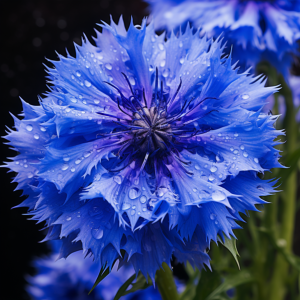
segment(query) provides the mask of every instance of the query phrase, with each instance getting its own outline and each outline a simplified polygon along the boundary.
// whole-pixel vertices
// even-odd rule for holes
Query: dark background
[[[1,54],[0,58],[1,94],[1,136],[5,136],[5,126],[13,128],[13,120],[9,113],[16,115],[21,114],[22,108],[19,96],[31,104],[38,104],[37,95],[41,95],[46,91],[45,68],[42,63],[50,65],[45,58],[57,60],[56,52],[65,55],[65,47],[69,50],[70,54],[75,55],[73,41],[80,43],[83,32],[90,38],[94,33],[94,28],[101,29],[96,24],[102,20],[109,23],[111,14],[116,22],[122,13],[126,24],[129,25],[131,14],[135,23],[139,24],[146,13],[146,4],[137,0],[83,0],[79,1],[53,0],[39,1],[35,0],[7,1],[1,0]],[[33,275],[35,270],[31,266],[32,259],[48,252],[46,245],[38,242],[43,239],[42,224],[36,225],[34,221],[28,221],[29,216],[21,215],[26,213],[26,209],[11,209],[11,207],[18,205],[23,199],[20,191],[13,192],[17,184],[10,183],[13,177],[12,173],[7,174],[7,169],[1,168],[1,230],[0,234],[1,242],[1,286],[0,299],[5,300],[14,300],[29,299],[24,288],[26,283],[24,276],[29,274]],[[8,157],[15,156],[15,152],[10,150],[5,145],[1,145],[1,154],[0,165]],[[1,144],[6,141],[2,139]]]
[[[1,92],[1,124],[0,128],[1,136],[5,136],[5,126],[13,128],[13,121],[9,113],[16,115],[20,114],[22,109],[20,99],[20,95],[27,103],[38,105],[37,95],[41,95],[46,91],[45,68],[42,63],[50,65],[45,58],[56,60],[55,50],[61,54],[65,54],[65,47],[74,56],[74,50],[73,41],[80,44],[80,39],[84,32],[90,38],[94,33],[94,28],[99,28],[96,24],[102,20],[109,23],[111,13],[116,22],[122,13],[126,25],[128,25],[132,14],[135,24],[140,24],[143,17],[147,13],[146,4],[137,0],[83,0],[79,1],[63,0],[46,0],[42,1],[32,0],[8,1],[1,0],[0,8],[1,14],[1,53],[0,60]],[[24,275],[34,275],[34,270],[31,266],[32,259],[47,253],[46,245],[38,242],[43,239],[42,224],[36,225],[34,221],[27,221],[26,209],[10,209],[24,200],[20,191],[12,192],[17,185],[10,183],[14,174],[6,174],[7,169],[1,168],[1,227],[0,237],[1,241],[1,300],[14,300],[29,299],[24,287],[26,283]],[[0,164],[8,157],[15,156],[14,152],[1,144],[1,155]],[[300,254],[300,241],[295,239],[295,253]],[[298,65],[294,73],[300,74]]]

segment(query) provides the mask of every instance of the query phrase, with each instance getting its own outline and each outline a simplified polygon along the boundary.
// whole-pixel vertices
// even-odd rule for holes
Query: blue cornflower
[[[53,249],[53,253],[50,257],[34,259],[33,265],[36,269],[37,275],[27,278],[29,285],[27,288],[29,295],[35,300],[88,300],[112,300],[120,287],[134,272],[133,267],[127,266],[117,272],[117,265],[115,265],[110,275],[104,280],[88,295],[89,291],[91,290],[98,275],[99,269],[99,264],[94,263],[92,257],[83,258],[80,252],[72,253],[67,259],[63,259],[56,261],[58,250],[56,243],[51,243]],[[121,298],[125,300],[146,300],[161,299],[160,295],[157,289],[150,287],[145,290],[138,291]]]
[[[127,32],[121,18],[119,24],[103,25],[103,33],[97,32],[94,46],[86,39],[82,40],[82,46],[76,46],[76,58],[59,56],[59,61],[53,61],[54,68],[48,68],[51,89],[40,101],[40,106],[32,106],[23,101],[24,120],[15,119],[15,131],[10,131],[7,137],[9,144],[20,153],[7,166],[18,174],[14,180],[28,197],[20,206],[28,207],[34,220],[45,221],[49,229],[45,240],[63,239],[60,258],[83,248],[83,254],[91,253],[101,266],[112,267],[115,260],[130,261],[136,272],[140,271],[154,279],[155,273],[165,261],[169,265],[173,254],[179,262],[189,262],[200,269],[205,265],[209,266],[208,249],[212,240],[216,242],[219,236],[234,237],[233,228],[241,228],[234,222],[242,219],[238,213],[256,209],[254,204],[265,203],[259,197],[272,194],[274,182],[260,179],[257,174],[282,165],[278,163],[279,151],[273,147],[280,143],[272,141],[283,132],[274,129],[273,125],[277,117],[260,112],[269,96],[277,91],[277,87],[264,87],[265,81],[262,77],[254,77],[246,73],[238,74],[229,57],[224,57],[222,41],[200,38],[199,31],[187,28],[184,34],[172,35],[167,41],[164,34],[156,36],[153,24],[146,26],[146,20],[139,26],[130,25]]]
[[[299,54],[297,41],[300,39],[300,0],[294,0],[287,1],[277,0],[269,1],[258,0],[255,1],[237,0],[169,0],[165,1],[153,0],[146,0],[150,5],[151,12],[157,29],[165,28],[172,30],[184,25],[188,22],[192,22],[194,27],[201,27],[201,33],[205,32],[210,36],[218,37],[222,32],[226,40],[228,40],[228,45],[233,45],[233,61],[239,61],[240,66],[246,68],[250,66],[254,66],[258,63],[265,60],[268,61],[287,77],[289,68],[293,59],[292,55]]]

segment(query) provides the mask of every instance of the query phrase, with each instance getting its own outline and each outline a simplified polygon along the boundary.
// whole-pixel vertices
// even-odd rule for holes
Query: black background
[[[126,25],[128,25],[132,14],[135,24],[140,24],[143,16],[147,14],[146,4],[137,0],[124,1],[120,0],[84,0],[80,1],[52,0],[41,1],[27,0],[16,1],[12,0],[6,1],[1,0],[1,53],[0,58],[1,94],[1,127],[1,136],[5,136],[5,126],[13,128],[13,121],[8,112],[18,116],[22,109],[19,95],[30,104],[38,104],[37,95],[42,95],[46,89],[45,70],[43,63],[50,65],[45,58],[56,59],[55,51],[61,54],[65,54],[65,47],[69,50],[70,54],[74,55],[73,41],[79,43],[84,32],[88,37],[95,35],[93,28],[99,28],[96,24],[102,20],[109,23],[110,13],[116,22],[122,13]],[[20,191],[12,192],[17,185],[10,183],[14,174],[6,174],[7,169],[1,168],[0,173],[1,191],[1,274],[1,288],[0,297],[4,300],[14,300],[29,299],[24,288],[26,283],[24,276],[29,274],[34,275],[34,270],[31,266],[32,259],[47,253],[46,245],[38,242],[43,239],[42,224],[36,225],[34,221],[27,221],[28,216],[22,215],[26,213],[26,209],[10,209],[24,200]],[[1,163],[8,157],[16,155],[6,146],[1,145]],[[299,238],[295,246],[295,252],[300,253]]]
[[[116,0],[90,0],[74,1],[52,0],[42,1],[26,0],[16,1],[12,0],[8,1],[1,0],[1,54],[0,58],[1,90],[1,124],[0,128],[2,138],[5,134],[5,126],[13,128],[13,120],[9,113],[16,115],[21,113],[22,108],[19,96],[31,104],[38,104],[37,95],[42,95],[46,90],[46,74],[43,63],[50,65],[45,58],[57,60],[56,51],[64,56],[66,47],[72,56],[74,53],[73,41],[79,43],[84,32],[88,37],[95,36],[94,28],[101,29],[96,24],[102,20],[109,23],[111,14],[116,22],[122,13],[126,24],[129,25],[131,15],[135,23],[139,25],[146,12],[146,4],[141,1],[133,0],[128,1]],[[1,168],[1,230],[0,234],[1,244],[1,281],[0,298],[4,300],[14,300],[29,299],[24,288],[26,282],[24,278],[26,274],[34,275],[34,270],[31,266],[32,259],[48,252],[46,245],[38,242],[43,239],[42,224],[36,225],[34,221],[28,221],[29,216],[21,215],[26,213],[26,209],[10,209],[24,200],[20,191],[12,192],[17,185],[10,183],[14,175]],[[8,157],[15,156],[15,152],[8,149],[6,145],[1,145],[1,158],[0,165]],[[1,143],[6,141],[2,139]]]

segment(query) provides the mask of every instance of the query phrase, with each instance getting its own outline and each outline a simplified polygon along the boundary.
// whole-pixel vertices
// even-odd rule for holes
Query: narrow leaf
[[[114,296],[114,300],[118,300],[119,299],[123,296],[129,286],[133,281],[136,277],[136,274],[135,274],[131,276],[119,289],[115,297]]]
[[[232,237],[230,239],[224,235],[225,237],[225,244],[222,240],[218,235],[218,240],[224,247],[228,249],[234,258],[237,264],[239,269],[240,269],[240,267],[238,259],[239,254],[237,250],[236,243],[236,239]]]
[[[99,283],[110,273],[109,270],[109,268],[107,268],[105,269],[106,266],[102,267],[97,278],[97,279],[92,288],[89,292],[88,295],[90,295],[90,294]]]

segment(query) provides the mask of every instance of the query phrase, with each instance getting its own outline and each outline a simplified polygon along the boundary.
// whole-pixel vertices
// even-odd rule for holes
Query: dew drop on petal
[[[108,63],[106,65],[105,63],[105,68],[109,70],[112,70],[112,65]]]
[[[69,167],[69,165],[68,164],[64,164],[61,169],[62,170],[64,171],[68,169]]]
[[[246,149],[245,148],[244,145],[241,145],[240,148],[242,150]]]
[[[162,74],[164,76],[162,77],[166,77],[165,78],[169,76],[170,71],[168,68],[164,70]]]
[[[145,197],[144,195],[140,197],[140,201],[142,204],[146,203],[147,200],[146,195]]]
[[[260,185],[259,186],[258,184],[257,189],[261,191],[265,191],[264,187]]]
[[[235,132],[234,137],[238,137],[239,136],[237,132],[236,134]]]
[[[77,103],[77,99],[73,97],[71,97],[70,100],[71,102],[76,103]]]
[[[196,163],[195,168],[196,170],[200,170],[200,166],[197,164]]]
[[[247,94],[243,94],[242,96],[242,100],[243,99],[245,100],[249,98],[249,95]]]
[[[211,172],[213,173],[217,171],[218,170],[216,166],[212,166],[210,169]]]
[[[99,229],[93,229],[92,232],[92,236],[96,239],[101,239],[103,236],[103,231],[100,227]]]
[[[67,162],[71,159],[70,158],[68,154],[64,154],[66,155],[63,155],[63,159],[66,163]]]
[[[34,130],[33,129],[32,125],[27,125],[26,128],[26,130],[30,132],[30,131]]]
[[[183,46],[183,45],[182,41],[180,41],[179,46],[181,49]]]
[[[212,199],[216,201],[221,201],[226,199],[226,195],[221,191],[217,190],[216,191],[212,193]]]
[[[135,85],[136,83],[134,78],[133,77],[129,77],[129,81],[131,85]]]
[[[82,162],[80,161],[82,160],[78,159],[75,161],[75,164],[79,165],[78,164]]]
[[[161,43],[159,43],[158,46],[160,50],[164,50],[164,45]]]
[[[259,162],[258,158],[254,158],[254,162],[256,163],[260,163]]]
[[[215,219],[217,216],[215,214],[211,213],[210,215],[210,219],[212,220],[216,220]]]
[[[119,175],[115,176],[114,175],[113,179],[117,184],[121,184],[122,180],[122,177]]]
[[[214,135],[210,135],[210,140],[215,140],[215,136]]]
[[[65,220],[69,221],[73,218],[69,217]]]
[[[90,87],[91,86],[91,82],[90,82],[86,80],[84,82],[86,87]]]
[[[139,189],[134,187],[135,188],[131,188],[129,191],[129,198],[132,200],[136,199],[139,195],[140,190]]]
[[[71,170],[71,172],[75,172],[75,168],[73,167],[69,170]]]
[[[182,64],[183,64],[185,60],[183,57],[182,58],[181,57],[179,61],[181,65]]]
[[[39,139],[39,135],[38,134],[34,134],[34,139],[38,140]]]
[[[46,128],[42,127],[40,127],[40,130],[43,132],[47,131],[46,130]]]
[[[122,209],[123,211],[127,210],[132,206],[130,204],[125,202],[124,204],[123,202]]]
[[[76,71],[76,76],[79,77],[81,76],[81,73],[78,71]]]
[[[33,175],[30,171],[27,175],[28,178],[32,178],[33,176]]]
[[[135,215],[136,211],[134,210],[135,209],[131,210],[131,214],[130,212],[131,216]]]
[[[248,153],[247,152],[243,152],[243,155],[246,159],[248,157]]]

